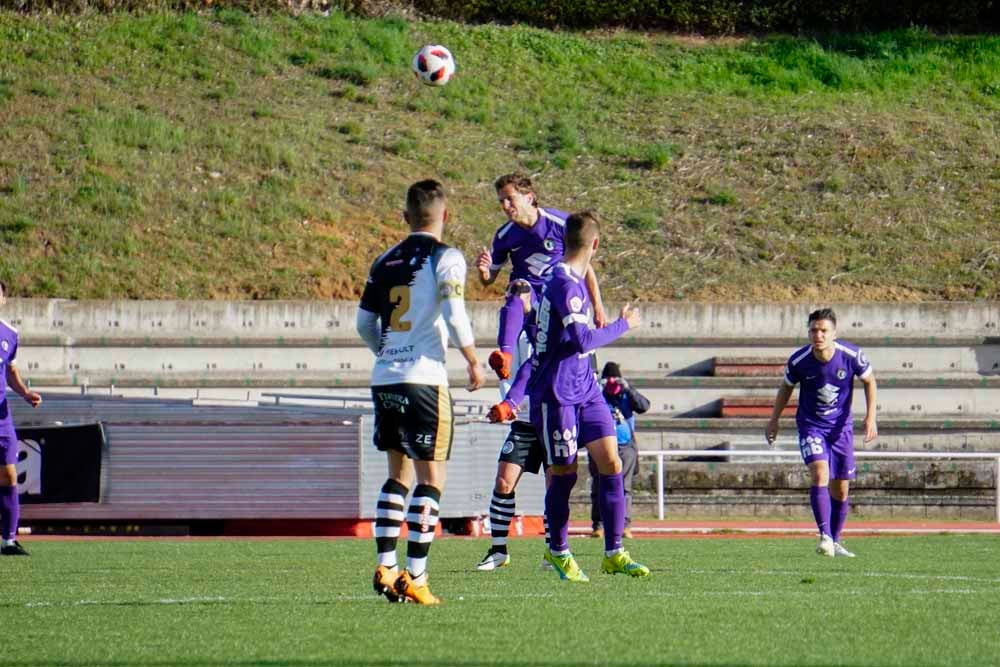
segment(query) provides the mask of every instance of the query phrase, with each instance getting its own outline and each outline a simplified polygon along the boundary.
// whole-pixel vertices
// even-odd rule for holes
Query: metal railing
[[[664,476],[664,460],[668,457],[685,457],[736,458],[742,457],[791,458],[802,461],[798,449],[780,449],[734,450],[669,449],[671,450],[639,450],[638,454],[642,457],[655,456],[657,461],[657,491],[658,519],[664,519],[665,505]],[[1000,452],[933,452],[921,451],[917,452],[879,451],[855,451],[855,458],[886,459],[961,459],[994,460],[996,489],[995,504],[995,521],[1000,524]],[[757,442],[733,442],[729,445],[753,445]]]

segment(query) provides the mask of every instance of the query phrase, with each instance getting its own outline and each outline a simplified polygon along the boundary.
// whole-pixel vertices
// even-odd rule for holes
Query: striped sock
[[[492,545],[491,550],[495,553],[508,554],[507,543],[511,522],[515,512],[515,491],[507,494],[501,494],[494,489],[490,505],[490,518]]]
[[[408,492],[407,488],[395,480],[389,479],[384,483],[378,498],[376,510],[375,534],[378,564],[392,568],[397,566],[396,548],[402,522],[404,518],[405,498]]]
[[[549,523],[547,515],[543,515],[544,537],[546,545],[549,543],[550,532]]]
[[[414,580],[421,580],[426,572],[428,553],[434,538],[434,532],[438,522],[439,512],[439,504],[441,493],[437,488],[426,484],[420,484],[415,488],[406,517],[408,532],[407,554],[406,558],[407,568]]]

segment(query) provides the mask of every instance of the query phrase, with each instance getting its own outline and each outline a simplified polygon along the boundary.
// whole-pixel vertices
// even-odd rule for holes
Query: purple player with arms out
[[[29,389],[21,378],[15,362],[18,345],[18,331],[6,321],[0,320],[0,364],[4,367],[0,377],[0,459],[0,539],[0,555],[28,555],[27,551],[16,541],[19,510],[16,464],[18,451],[18,438],[15,431],[6,396],[6,390],[8,386],[35,408],[42,403],[42,397],[37,393]],[[6,303],[7,286],[0,281],[0,307]]]
[[[626,304],[615,322],[598,329],[589,329],[592,304],[584,280],[599,243],[599,223],[595,214],[586,211],[569,216],[566,225],[566,253],[563,261],[554,266],[537,309],[537,335],[528,388],[530,399],[531,420],[544,447],[552,475],[545,497],[545,509],[551,531],[546,558],[563,580],[583,582],[589,581],[576,562],[568,547],[569,497],[577,478],[577,450],[580,443],[596,461],[600,476],[600,509],[605,531],[605,555],[601,568],[606,574],[623,573],[633,576],[649,576],[649,569],[633,560],[621,546],[626,511],[621,461],[619,457],[615,427],[591,367],[589,352],[610,343],[641,323],[639,312]]]
[[[802,383],[796,417],[801,454],[811,473],[810,502],[820,535],[816,553],[826,556],[855,557],[840,542],[840,536],[849,512],[848,493],[849,483],[856,475],[853,439],[853,420],[851,412],[854,377],[861,378],[865,391],[867,412],[864,421],[864,443],[877,438],[876,411],[876,382],[872,366],[862,351],[855,345],[837,340],[836,315],[832,309],[826,308],[811,312],[808,319],[810,344],[794,352],[787,363],[784,381],[777,394],[773,411],[765,433],[768,442],[772,444],[778,435],[780,415],[792,395],[795,385]]]
[[[488,361],[501,380],[510,379],[512,369],[517,368],[521,360],[515,359],[518,343],[524,324],[524,309],[518,295],[530,291],[532,306],[537,303],[547,272],[564,256],[566,213],[556,209],[539,207],[532,183],[526,175],[516,172],[499,177],[494,183],[501,209],[510,219],[495,232],[491,250],[483,247],[477,259],[477,267],[481,283],[485,286],[494,283],[507,259],[511,262],[511,280],[501,312],[498,336],[498,349],[492,353]],[[604,326],[606,319],[597,280],[592,268],[588,266],[585,278],[589,295],[594,305],[594,319],[597,326]]]

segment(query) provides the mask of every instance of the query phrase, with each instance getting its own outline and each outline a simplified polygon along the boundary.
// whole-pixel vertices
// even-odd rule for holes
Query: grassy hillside
[[[357,295],[374,254],[403,233],[398,215],[405,186],[419,177],[440,177],[452,192],[451,240],[471,258],[502,220],[491,185],[494,176],[520,167],[533,175],[545,204],[567,209],[596,208],[606,221],[600,274],[611,298],[792,300],[825,292],[833,300],[998,298],[1000,284],[1000,37],[939,37],[922,31],[809,39],[783,37],[713,40],[623,32],[579,34],[523,28],[308,16],[256,16],[223,10],[219,13],[52,17],[0,14],[0,273],[21,296],[91,298],[350,298]],[[456,55],[460,76],[444,90],[422,87],[408,71],[411,54],[427,41],[447,44]],[[499,287],[470,291],[476,298],[498,295]]]

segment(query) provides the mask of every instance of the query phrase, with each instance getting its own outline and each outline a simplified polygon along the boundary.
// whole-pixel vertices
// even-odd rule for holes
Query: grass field
[[[435,542],[431,554],[432,587],[446,602],[436,609],[386,603],[369,589],[374,547],[369,540],[293,541],[32,541],[30,559],[3,558],[3,589],[4,665],[108,665],[552,665],[994,665],[1000,650],[1000,569],[996,537],[944,536],[855,538],[849,544],[859,558],[827,560],[813,554],[813,539],[646,539],[633,542],[632,553],[654,569],[649,580],[633,580],[599,574],[599,545],[596,540],[573,540],[579,560],[592,577],[590,585],[561,584],[552,573],[539,571],[541,539],[512,541],[513,566],[493,574],[472,571],[488,542],[454,537]]]
[[[889,300],[996,298],[1000,290],[1000,36],[940,36],[918,29],[876,34],[799,38],[782,35],[714,40],[623,31],[583,33],[503,26],[308,15],[261,15],[226,10],[196,14],[28,15],[0,11],[0,273],[18,296],[88,298],[351,298],[358,295],[371,259],[402,233],[398,212],[405,187],[419,176],[443,178],[452,192],[449,239],[471,258],[502,221],[491,186],[496,175],[520,168],[533,175],[545,204],[573,210],[595,207],[607,220],[599,268],[608,298],[723,300]],[[440,91],[417,85],[408,67],[411,54],[427,41],[447,44],[458,59],[458,79]],[[472,298],[497,297],[500,290],[469,285]]]

